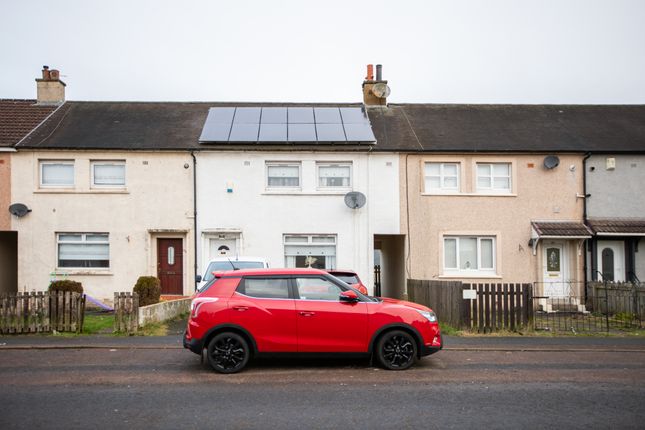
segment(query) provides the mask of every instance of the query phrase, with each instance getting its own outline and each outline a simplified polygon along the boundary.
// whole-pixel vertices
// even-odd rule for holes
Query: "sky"
[[[119,0],[101,1],[79,0],[0,0],[0,98],[36,98],[35,82],[44,64],[61,71],[68,100],[140,101],[362,102],[361,84],[368,64],[380,63],[391,90],[390,103],[486,103],[645,104],[645,0],[477,0],[319,1]]]

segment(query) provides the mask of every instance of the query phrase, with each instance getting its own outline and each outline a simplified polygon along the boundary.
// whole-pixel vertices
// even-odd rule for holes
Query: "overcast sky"
[[[0,0],[0,98],[35,98],[35,81],[43,64],[60,70],[67,87],[67,100],[361,102],[361,86],[367,63],[381,63],[392,90],[389,102],[406,103],[645,103],[645,0],[485,0],[357,1],[349,0],[165,1],[121,0],[99,1],[77,0]]]

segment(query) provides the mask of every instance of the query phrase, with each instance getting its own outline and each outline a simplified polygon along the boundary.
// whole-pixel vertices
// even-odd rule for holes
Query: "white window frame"
[[[90,165],[91,187],[101,189],[106,188],[115,189],[113,188],[122,189],[126,188],[126,179],[127,177],[126,164],[125,160],[91,160]],[[95,167],[98,165],[114,165],[123,166],[123,184],[95,184]]]
[[[490,275],[496,275],[497,265],[497,247],[496,249],[497,241],[495,236],[453,235],[447,235],[443,237],[442,247],[443,251],[443,262],[442,260],[443,271],[445,275],[483,276]],[[477,239],[477,246],[476,250],[477,254],[477,269],[460,269],[460,239]],[[482,268],[482,261],[481,244],[482,240],[492,240],[492,268]],[[456,267],[446,267],[446,240],[455,240],[455,254]]]
[[[312,247],[317,246],[333,246],[334,248],[333,262],[331,262],[330,267],[325,268],[329,270],[337,268],[337,260],[338,248],[337,244],[338,240],[336,234],[297,234],[283,234],[283,251],[285,266],[283,267],[289,267],[288,260],[289,257],[286,252],[287,246],[308,246]],[[314,242],[315,238],[321,238],[332,239],[332,241],[324,242]],[[288,238],[297,239],[302,239],[302,241],[287,241]]]
[[[477,162],[475,165],[475,186],[478,193],[501,194],[511,194],[513,189],[513,163],[509,162]],[[503,176],[494,174],[494,165],[508,165],[508,175]],[[508,178],[509,188],[495,188],[495,178]],[[491,187],[479,187],[479,177],[487,177],[490,179]],[[490,175],[482,176],[479,173],[479,166],[490,166]]]
[[[353,183],[353,162],[340,162],[326,161],[324,162],[316,162],[316,185],[317,189],[330,190],[347,190],[352,189]],[[320,185],[320,181],[321,183],[320,169],[322,167],[349,167],[349,172],[348,185],[346,186]]]
[[[110,246],[109,233],[103,232],[87,232],[83,233],[77,232],[56,232],[56,266],[57,270],[72,270],[76,271],[80,270],[93,271],[108,271],[111,267]],[[85,244],[89,243],[94,244],[106,244],[108,247],[108,267],[82,267],[60,266],[59,244],[67,244],[65,243],[74,244]],[[81,241],[60,241],[60,235],[81,235]],[[98,234],[107,236],[105,241],[87,241],[86,239],[87,235],[100,235]]]
[[[424,192],[427,194],[450,193],[459,193],[461,188],[461,162],[444,162],[426,161],[423,166],[424,176]],[[426,175],[426,167],[432,164],[439,165],[439,174],[440,188],[429,188],[427,179],[430,177],[438,177],[435,175]],[[456,168],[456,181],[457,183],[455,187],[451,187],[445,186],[445,178],[449,175],[445,175],[443,167],[447,165],[454,165]]]
[[[39,188],[74,188],[75,186],[76,173],[75,164],[74,160],[39,160]],[[71,165],[73,171],[72,180],[72,184],[47,184],[43,183],[43,178],[44,176],[43,171],[45,165]]]
[[[302,163],[299,161],[288,161],[284,162],[276,161],[266,161],[265,164],[265,186],[267,190],[300,190],[302,187]],[[269,167],[298,167],[298,186],[283,186],[269,185]]]

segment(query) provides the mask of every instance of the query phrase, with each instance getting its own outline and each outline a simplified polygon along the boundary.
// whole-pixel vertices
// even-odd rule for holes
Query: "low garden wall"
[[[140,327],[144,326],[151,323],[160,322],[177,317],[182,314],[188,313],[190,310],[191,299],[189,298],[176,300],[166,301],[151,305],[139,307],[138,312],[138,322]]]

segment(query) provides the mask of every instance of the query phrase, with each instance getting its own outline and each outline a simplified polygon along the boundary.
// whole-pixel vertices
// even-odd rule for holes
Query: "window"
[[[53,187],[70,188],[74,186],[74,161],[55,160],[57,161],[40,161],[40,187]]]
[[[336,262],[336,235],[284,235],[285,263],[286,267],[291,268],[305,268],[330,269],[335,268]]]
[[[109,268],[109,236],[105,233],[57,233],[58,260],[58,268]]]
[[[237,292],[251,297],[262,298],[289,299],[289,284],[288,279],[272,278],[245,278],[241,284],[237,287]]]
[[[503,193],[511,193],[511,163],[477,163],[477,191],[480,192]]]
[[[351,187],[351,163],[317,163],[318,175],[318,183],[319,187],[326,187],[347,188]]]
[[[450,191],[459,192],[459,163],[447,163],[427,162],[425,165],[425,193],[436,192]]]
[[[314,278],[304,277],[302,278],[296,278],[296,284],[300,299],[307,300],[325,300],[338,301],[340,293],[343,292],[341,288],[328,280],[321,278]]]
[[[475,274],[495,274],[495,239],[492,237],[475,237],[457,236],[455,237],[444,237],[444,272],[448,273]]]
[[[267,188],[300,187],[300,163],[267,163]]]
[[[125,161],[95,161],[91,163],[92,183],[92,187],[111,188],[116,187],[121,188],[125,187]]]

